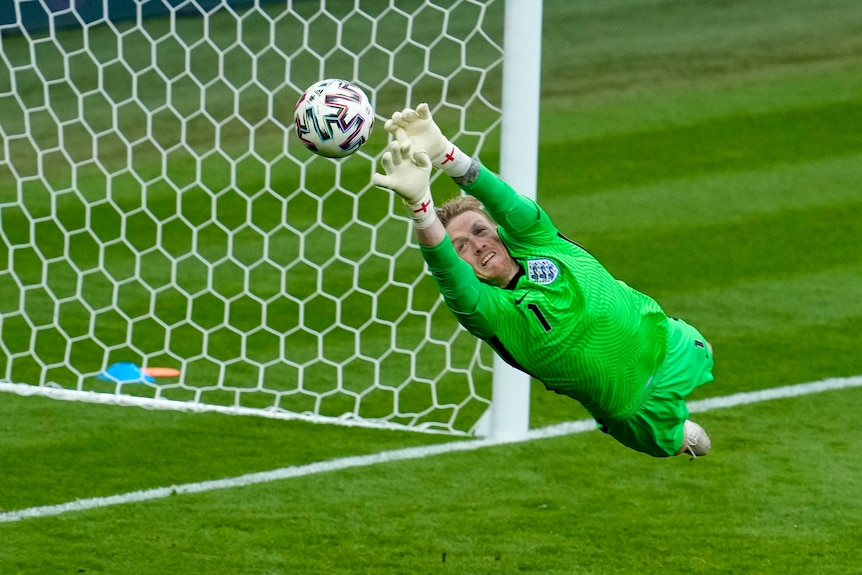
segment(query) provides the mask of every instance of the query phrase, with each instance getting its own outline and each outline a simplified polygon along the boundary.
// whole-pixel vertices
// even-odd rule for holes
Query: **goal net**
[[[469,435],[490,404],[492,353],[457,325],[426,272],[409,225],[393,195],[370,186],[377,158],[388,140],[382,122],[394,110],[427,100],[446,133],[468,153],[478,154],[493,167],[499,155],[504,11],[503,0],[317,0],[284,2],[191,0],[62,2],[18,0],[0,8],[0,385],[4,391],[165,408],[223,411]],[[293,104],[309,84],[326,77],[346,78],[363,87],[376,107],[377,124],[368,144],[352,157],[338,161],[315,157],[292,134]],[[442,199],[459,193],[449,179],[434,181],[435,195]],[[176,368],[179,376],[153,377],[152,367]],[[110,368],[120,365],[139,368],[120,372]]]

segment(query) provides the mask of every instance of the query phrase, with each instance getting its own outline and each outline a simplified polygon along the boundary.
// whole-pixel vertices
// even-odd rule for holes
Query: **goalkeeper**
[[[414,223],[421,251],[448,307],[466,329],[489,344],[508,363],[544,383],[547,388],[579,401],[594,417],[600,429],[628,447],[657,458],[687,453],[697,457],[708,453],[712,443],[702,427],[690,420],[685,400],[695,387],[713,380],[712,348],[696,329],[682,321],[668,318],[656,301],[615,279],[590,253],[561,234],[540,206],[523,196],[444,137],[425,103],[415,108],[394,113],[385,128],[396,137],[381,159],[385,174],[373,174],[373,184],[400,194]],[[431,166],[446,172],[467,195],[457,196],[436,209],[430,193]]]

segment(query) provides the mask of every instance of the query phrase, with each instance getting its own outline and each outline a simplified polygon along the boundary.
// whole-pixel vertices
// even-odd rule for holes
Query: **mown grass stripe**
[[[839,158],[832,158],[790,165],[782,164],[756,170],[729,174],[710,174],[641,186],[627,187],[623,190],[600,190],[595,192],[575,194],[550,182],[540,191],[552,200],[557,212],[571,216],[558,218],[570,233],[630,233],[672,228],[696,228],[743,223],[777,214],[810,209],[827,209],[845,204],[862,204],[862,153]]]
[[[851,155],[862,151],[862,133],[857,127],[862,124],[862,100],[857,99],[768,113],[744,114],[707,120],[690,125],[655,129],[541,146],[543,169],[566,175],[565,181],[556,183],[575,191],[609,189],[691,177],[700,174],[745,172],[778,164],[793,164]]]
[[[369,455],[355,456],[243,475],[237,477],[143,490],[111,496],[82,499],[61,504],[42,506],[0,513],[0,523],[60,515],[71,512],[160,499],[183,494],[191,494],[246,486],[353,468],[370,466],[390,462],[417,459],[448,453],[472,451],[506,443],[516,443],[563,436],[597,429],[593,420],[578,420],[532,430],[525,439],[513,441],[498,441],[483,439],[401,449]],[[832,378],[819,381],[742,393],[689,402],[689,410],[694,413],[767,401],[862,386],[862,375],[844,378]]]
[[[567,234],[595,254],[613,274],[663,302],[668,289],[682,293],[735,284],[741,281],[766,280],[785,277],[790,273],[809,273],[826,272],[834,268],[845,268],[858,262],[860,230],[857,222],[862,221],[862,200],[839,205],[762,215],[741,221],[715,225],[694,230],[683,228],[667,228],[631,233]],[[654,251],[646,259],[641,251],[630,249],[637,244],[653,246]],[[667,280],[666,275],[673,275],[672,285]]]
[[[844,321],[851,318],[862,318],[862,304],[857,297],[862,280],[862,264],[851,267],[837,267],[826,270],[800,270],[797,275],[758,280],[734,281],[730,277],[727,285],[714,286],[696,292],[673,294],[663,299],[663,305],[683,317],[696,310],[711,309],[721,318],[721,322],[710,326],[711,333],[731,337],[742,332],[749,335],[775,333],[806,327],[833,330]]]

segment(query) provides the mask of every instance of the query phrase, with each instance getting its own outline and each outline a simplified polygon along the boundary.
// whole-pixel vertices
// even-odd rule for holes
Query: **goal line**
[[[472,451],[496,445],[557,437],[594,430],[597,426],[591,418],[531,430],[526,438],[513,440],[480,439],[401,449],[368,455],[348,457],[248,474],[236,477],[143,490],[110,496],[82,499],[60,504],[35,507],[0,513],[0,523],[13,522],[25,519],[60,515],[66,513],[159,499],[181,494],[190,494],[251,485],[358,467],[365,467],[390,462],[417,459],[448,453]],[[741,393],[689,402],[689,410],[694,413],[779,399],[796,397],[829,391],[857,387],[862,387],[862,375],[843,378],[831,378],[819,381]]]
[[[69,389],[47,385],[39,386],[21,383],[0,382],[0,393],[14,393],[21,396],[39,396],[57,400],[149,409],[199,413],[210,412],[228,415],[253,416],[272,419],[305,421],[313,423],[403,431],[460,436],[472,436],[471,431],[448,430],[433,422],[411,425],[402,424],[395,422],[360,418],[350,411],[340,416],[327,416],[311,413],[298,413],[275,407],[265,408],[251,408],[238,405],[222,405],[137,396],[120,393],[102,393],[94,391]]]

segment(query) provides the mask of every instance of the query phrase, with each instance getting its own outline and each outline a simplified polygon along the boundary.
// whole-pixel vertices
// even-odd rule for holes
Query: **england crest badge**
[[[527,275],[530,280],[541,285],[547,285],[553,283],[559,275],[559,269],[556,263],[548,259],[535,259],[527,260]]]

